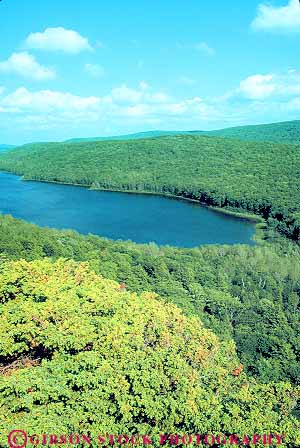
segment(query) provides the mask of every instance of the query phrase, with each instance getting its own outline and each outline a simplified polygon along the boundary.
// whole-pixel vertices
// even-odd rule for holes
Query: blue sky
[[[69,138],[119,134],[156,129],[178,130],[199,129],[213,129],[230,126],[296,119],[300,118],[300,7],[299,0],[241,1],[158,0],[123,0],[104,2],[97,0],[47,0],[39,1],[1,0],[0,5],[1,44],[0,49],[0,143],[21,143],[33,141],[55,141]]]

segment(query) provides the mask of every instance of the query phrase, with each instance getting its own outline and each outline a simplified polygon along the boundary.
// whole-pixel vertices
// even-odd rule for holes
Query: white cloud
[[[117,102],[122,103],[136,103],[140,101],[143,95],[142,91],[130,88],[125,84],[124,84],[119,87],[112,89],[111,94],[112,99]]]
[[[160,91],[156,92],[151,91],[150,87],[145,81],[141,81],[139,85],[138,89],[133,89],[124,84],[119,87],[112,89],[110,96],[113,102],[120,104],[124,103],[125,104],[153,103],[157,104],[161,103],[165,103],[169,100],[169,96],[164,92]]]
[[[144,117],[148,115],[151,111],[151,108],[146,104],[136,104],[138,105],[133,105],[123,109],[119,109],[115,111],[115,115],[130,117]]]
[[[276,88],[276,84],[274,84],[273,79],[273,75],[263,75],[257,74],[259,75],[254,75],[250,76],[244,80],[240,84],[240,91],[246,98],[251,99],[261,99],[265,98],[269,96],[274,92]]]
[[[161,104],[166,103],[170,101],[170,98],[166,93],[162,92],[153,92],[155,93],[146,94],[145,97],[146,102],[158,104]]]
[[[176,117],[184,119],[187,115],[193,115],[194,117],[209,118],[213,116],[215,117],[217,112],[213,115],[211,114],[213,107],[207,105],[200,97],[195,97],[193,98],[188,98],[178,102],[171,99],[171,98],[167,101],[156,103],[152,101],[139,103],[140,104],[131,105],[126,107],[116,108],[113,111],[113,115],[125,117],[131,117],[155,120],[156,119],[169,117],[171,120]]]
[[[149,84],[144,81],[141,81],[139,84],[139,88],[142,90],[148,90],[150,88]]]
[[[190,114],[199,117],[208,115],[208,109],[203,100],[197,97],[180,101],[175,100],[162,91],[156,91],[143,81],[134,89],[124,84],[111,90],[107,95],[102,97],[96,96],[83,97],[66,92],[47,90],[32,91],[24,87],[19,88],[12,92],[0,98],[0,111],[1,115],[0,126],[9,121],[33,131],[40,130],[75,128],[83,123],[120,123],[120,116],[123,124],[127,122],[132,126],[134,122],[142,124],[157,124],[165,117],[170,117],[170,120],[180,118],[184,121]]]
[[[91,51],[92,48],[87,38],[83,37],[77,32],[73,30],[69,30],[62,27],[55,28],[47,28],[42,32],[30,33],[25,42],[25,46],[26,48],[42,50],[49,51],[59,51],[72,54],[77,54],[83,51]]]
[[[215,50],[211,47],[205,42],[199,42],[194,45],[194,49],[205,54],[210,55],[208,56],[213,56],[215,54]]]
[[[123,84],[114,88],[103,96],[81,96],[70,93],[51,90],[40,90],[34,91],[24,87],[19,88],[7,94],[5,90],[0,97],[0,128],[14,130],[17,125],[19,129],[26,130],[33,141],[36,131],[56,130],[61,135],[77,135],[78,130],[85,126],[92,129],[90,135],[107,128],[114,129],[142,129],[153,126],[171,129],[204,129],[221,127],[248,123],[267,121],[281,121],[285,119],[293,119],[300,110],[300,73],[294,70],[288,70],[284,73],[262,74],[252,75],[241,81],[234,91],[226,93],[218,97],[202,98],[198,96],[180,98],[171,96],[161,90],[156,90],[150,85],[143,81],[134,87]]]
[[[86,63],[84,67],[85,70],[91,77],[96,78],[100,78],[104,76],[105,75],[105,71],[103,67],[101,65],[97,64]]]
[[[11,73],[19,75],[25,78],[36,80],[38,81],[51,79],[55,78],[56,74],[54,70],[44,66],[38,63],[35,57],[26,52],[21,52],[19,53],[14,53],[5,61],[0,62],[0,72],[9,74]]]
[[[42,112],[47,113],[55,111],[56,112],[67,111],[71,113],[76,111],[80,111],[84,112],[98,107],[100,103],[100,98],[95,96],[87,97],[83,97],[64,92],[49,90],[42,90],[33,92],[24,87],[22,87],[17,89],[12,93],[4,97],[0,103],[7,111],[20,112],[26,112],[30,109],[30,112]]]
[[[166,105],[166,112],[172,115],[181,117],[185,117],[190,115],[202,120],[209,120],[218,118],[219,112],[213,104],[209,104],[209,102],[197,96],[196,97],[188,98],[181,100],[183,101],[170,103]]]
[[[300,32],[300,9],[299,0],[290,0],[286,6],[276,7],[269,4],[259,4],[257,15],[251,25],[254,30],[258,30],[284,32]]]
[[[239,88],[229,96],[240,94],[246,98],[256,100],[265,99],[271,97],[279,97],[286,98],[300,94],[300,73],[295,70],[289,70],[284,74],[258,74],[250,76],[240,82]]]

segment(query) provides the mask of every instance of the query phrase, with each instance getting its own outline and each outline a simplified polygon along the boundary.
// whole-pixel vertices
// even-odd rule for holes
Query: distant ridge
[[[139,132],[138,133],[128,134],[113,136],[98,137],[86,138],[74,138],[64,141],[70,143],[94,141],[113,140],[130,140],[148,138],[177,135],[194,134],[202,134],[202,131],[172,131],[156,130],[151,131]]]
[[[15,147],[14,145],[0,144],[0,151],[11,149]]]
[[[109,140],[130,140],[168,136],[181,135],[204,135],[253,141],[263,141],[283,143],[300,143],[300,120],[290,121],[257,125],[250,125],[233,127],[210,131],[193,130],[187,131],[174,131],[156,130],[116,136],[97,137],[87,138],[73,138],[65,141],[69,143],[98,141]]]
[[[78,143],[117,140],[121,141],[126,140],[133,140],[153,138],[172,136],[189,135],[193,135],[212,136],[249,141],[262,141],[280,143],[285,143],[300,144],[300,120],[289,121],[256,125],[249,125],[232,127],[209,131],[197,130],[178,131],[154,130],[121,135],[66,139],[63,143]],[[17,145],[0,144],[0,151],[12,149]],[[55,142],[34,142],[25,146],[50,144]]]
[[[281,143],[300,143],[300,120],[293,120],[295,121],[290,121],[266,124],[241,126],[206,132],[203,133],[207,135],[238,139],[243,140],[276,142]]]

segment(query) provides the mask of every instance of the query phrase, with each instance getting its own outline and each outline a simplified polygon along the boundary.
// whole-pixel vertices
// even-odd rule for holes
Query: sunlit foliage
[[[300,252],[296,245],[288,242],[260,247],[236,246],[210,246],[193,249],[180,249],[169,247],[159,247],[155,244],[139,245],[129,242],[115,242],[94,236],[84,236],[72,231],[65,232],[41,228],[9,217],[0,217],[0,257],[16,260],[22,258],[30,260],[46,257],[58,258],[63,257],[87,262],[94,271],[110,279],[126,283],[128,290],[137,292],[152,291],[180,306],[187,315],[195,314],[199,316],[206,327],[211,329],[223,340],[234,339],[237,346],[238,354],[248,373],[263,382],[288,380],[299,385],[300,377],[300,338]]]
[[[259,385],[249,379],[241,369],[232,342],[220,342],[212,332],[204,328],[197,318],[185,317],[177,307],[166,303],[150,292],[139,295],[122,290],[118,283],[99,277],[84,264],[61,260],[54,263],[44,260],[28,263],[24,261],[3,263],[0,269],[0,314],[1,318],[0,339],[0,437],[3,445],[8,431],[17,427],[35,434],[44,433],[69,434],[73,432],[96,436],[100,433],[124,434],[150,434],[155,440],[159,433],[208,433],[243,434],[284,433],[287,447],[299,441],[299,423],[292,415],[300,392],[286,383]]]

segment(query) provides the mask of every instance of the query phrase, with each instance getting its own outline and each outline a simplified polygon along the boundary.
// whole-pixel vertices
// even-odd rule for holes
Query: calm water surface
[[[0,172],[0,214],[10,214],[16,218],[20,218],[38,225],[62,229],[73,229],[83,234],[91,233],[113,239],[131,240],[140,243],[155,242],[160,245],[171,245],[181,247],[192,247],[207,244],[231,244],[240,243],[254,245],[251,239],[255,232],[255,227],[253,223],[214,211],[194,203],[150,195],[131,194],[112,192],[93,191],[80,187],[21,180],[19,176]]]

